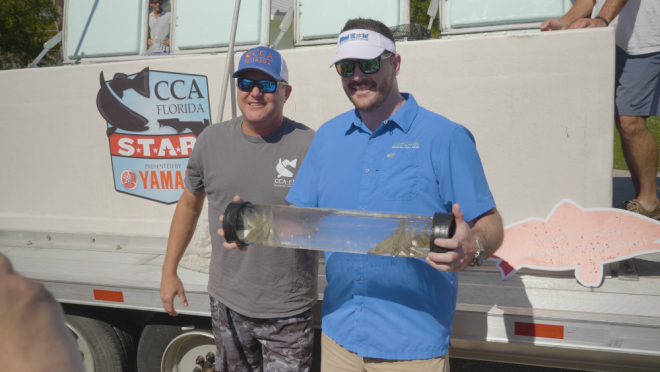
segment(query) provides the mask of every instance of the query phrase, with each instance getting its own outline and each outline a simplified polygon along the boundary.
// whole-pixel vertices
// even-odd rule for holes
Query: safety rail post
[[[61,42],[62,38],[62,33],[60,30],[60,32],[50,39],[45,43],[44,44],[44,48],[41,53],[37,56],[33,62],[27,65],[27,68],[36,68],[38,64],[48,51]]]
[[[294,11],[294,7],[289,7],[279,27],[281,31],[271,47],[273,48],[271,49],[277,49],[277,47],[279,43],[284,35],[288,30],[293,20]]]
[[[227,92],[227,86],[230,79],[230,76],[233,72],[233,68],[234,46],[236,33],[239,14],[240,8],[241,0],[236,0],[235,5],[232,23],[232,27],[227,54],[227,58],[225,67],[225,71],[221,87],[221,94],[219,106],[219,111],[217,117],[217,121],[218,123],[222,122],[225,103]]]
[[[439,4],[439,0],[431,0],[429,6],[427,13],[430,17],[430,21],[428,27],[429,30],[431,30],[432,24],[436,15],[438,12]]]

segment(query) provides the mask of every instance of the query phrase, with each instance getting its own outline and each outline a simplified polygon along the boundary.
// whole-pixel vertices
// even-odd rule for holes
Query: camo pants
[[[216,371],[227,372],[309,372],[312,364],[312,355],[314,336],[311,310],[295,316],[281,318],[261,319],[244,316],[230,309],[210,296],[213,331],[217,348],[215,365]]]

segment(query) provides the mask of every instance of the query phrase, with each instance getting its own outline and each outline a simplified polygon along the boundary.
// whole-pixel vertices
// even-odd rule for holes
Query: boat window
[[[228,45],[230,36],[235,0],[178,0],[176,4],[176,23],[175,50],[197,49],[219,47],[224,47]],[[269,19],[269,14],[266,14],[268,0],[242,0],[236,36],[236,45],[256,45],[264,42],[268,31],[263,29],[264,19]]]
[[[141,54],[146,49],[144,20],[148,0],[115,0],[111,1],[89,0],[68,1],[67,10],[66,47],[66,54],[69,59],[75,59],[93,57]]]
[[[404,4],[407,0],[339,0],[329,1],[307,0],[299,0],[300,11],[299,41],[306,40],[334,38],[338,36],[346,21],[353,18],[362,17],[376,19],[391,27],[404,23]]]
[[[572,7],[571,0],[500,0],[496,1],[490,0],[446,0],[445,5],[445,18],[443,29],[489,26],[509,24],[541,22],[551,17],[560,18]]]

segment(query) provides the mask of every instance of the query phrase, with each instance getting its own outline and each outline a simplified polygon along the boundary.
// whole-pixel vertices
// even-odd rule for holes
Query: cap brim
[[[285,81],[282,77],[270,71],[263,68],[257,67],[249,67],[237,71],[232,74],[232,78],[236,78],[243,72],[249,70],[256,70],[261,71],[267,74],[278,81],[284,80]]]
[[[342,60],[347,59],[372,59],[377,57],[381,55],[386,49],[380,46],[355,45],[357,46],[343,48],[337,52],[333,61],[330,66],[331,67],[336,63]]]

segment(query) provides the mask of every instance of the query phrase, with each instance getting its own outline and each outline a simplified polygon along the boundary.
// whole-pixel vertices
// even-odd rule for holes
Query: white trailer
[[[86,59],[79,55],[86,42],[74,46],[70,37],[64,46],[68,62],[82,61],[61,67],[0,71],[0,156],[3,176],[0,180],[0,252],[8,256],[17,271],[44,284],[64,307],[69,326],[76,336],[88,371],[193,371],[195,357],[213,350],[206,274],[180,267],[179,273],[187,291],[188,308],[174,302],[180,316],[173,318],[163,312],[159,295],[161,270],[173,206],[118,192],[109,152],[108,125],[96,106],[101,72],[109,79],[116,73],[135,74],[145,69],[206,77],[212,118],[216,118],[226,57],[221,45],[201,52],[179,29],[180,54],[149,59],[140,45],[134,57],[101,57]],[[403,42],[396,45],[404,61],[398,81],[402,91],[413,93],[421,105],[469,128],[475,136],[485,171],[506,226],[531,217],[545,217],[558,201],[568,198],[585,207],[610,207],[612,202],[612,148],[613,128],[614,34],[611,28],[547,33],[524,33]],[[639,256],[631,266],[608,265],[602,286],[588,289],[578,283],[572,273],[522,270],[503,282],[493,263],[459,273],[459,290],[450,354],[455,357],[601,371],[648,371],[660,369],[660,255]],[[292,41],[302,48],[281,51],[289,66],[293,97],[285,107],[285,115],[314,128],[351,107],[330,64],[335,46],[310,46],[299,29]],[[319,268],[319,298],[322,302],[325,276],[323,259]],[[235,110],[230,93],[223,117],[229,118]],[[256,30],[252,42],[267,44],[268,38]],[[531,334],[517,331],[522,323],[540,331]],[[317,326],[321,321],[319,304],[314,308]]]

